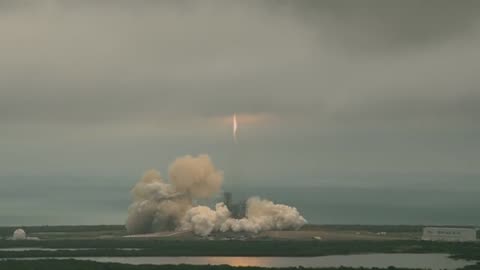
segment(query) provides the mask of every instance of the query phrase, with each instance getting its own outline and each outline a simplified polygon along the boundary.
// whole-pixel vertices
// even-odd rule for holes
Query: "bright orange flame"
[[[233,138],[235,143],[237,143],[237,131],[238,127],[236,115],[234,112],[233,117]]]

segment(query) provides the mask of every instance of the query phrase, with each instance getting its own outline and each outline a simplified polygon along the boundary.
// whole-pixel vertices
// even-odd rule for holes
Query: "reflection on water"
[[[113,262],[138,265],[139,264],[146,264],[161,265],[170,264],[217,265],[227,264],[234,266],[249,266],[272,267],[292,267],[296,266],[309,267],[338,267],[342,266],[353,267],[380,267],[385,268],[391,266],[407,268],[422,268],[436,270],[445,269],[454,270],[475,263],[463,260],[454,260],[448,257],[448,254],[364,254],[360,255],[340,255],[313,257],[102,257],[74,258],[76,259],[97,261],[98,262]]]
[[[276,258],[266,257],[205,257],[207,258],[202,258],[200,259],[204,259],[205,264],[216,265],[220,265],[227,264],[233,266],[268,266],[272,265],[273,261]]]

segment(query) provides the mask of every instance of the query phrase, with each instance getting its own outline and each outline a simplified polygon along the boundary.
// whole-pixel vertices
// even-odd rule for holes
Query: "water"
[[[406,268],[417,268],[437,270],[445,269],[450,270],[459,269],[475,262],[460,260],[454,260],[448,257],[448,254],[363,254],[359,255],[338,255],[314,257],[76,257],[72,259],[87,260],[99,262],[107,262],[137,265],[143,264],[160,265],[175,265],[179,264],[208,265],[252,266],[265,267],[293,267],[297,266],[308,267],[338,267],[342,266],[353,267],[378,267],[385,268],[392,266]],[[42,259],[40,258],[28,258],[31,259]]]

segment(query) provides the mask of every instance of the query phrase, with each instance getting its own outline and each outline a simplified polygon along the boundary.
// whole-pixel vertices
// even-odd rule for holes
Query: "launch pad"
[[[235,203],[233,201],[233,194],[230,192],[224,192],[224,203],[230,211],[232,215],[233,218],[240,219],[245,217],[246,215],[246,202],[245,200],[239,201],[241,202]]]

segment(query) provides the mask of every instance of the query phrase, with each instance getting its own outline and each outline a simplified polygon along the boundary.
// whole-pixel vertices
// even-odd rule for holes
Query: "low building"
[[[443,241],[462,242],[477,241],[476,233],[476,229],[470,228],[458,228],[436,227],[425,227],[423,230],[422,240],[429,241]]]

